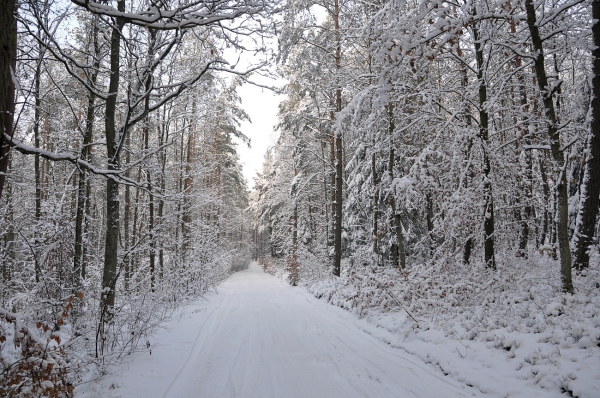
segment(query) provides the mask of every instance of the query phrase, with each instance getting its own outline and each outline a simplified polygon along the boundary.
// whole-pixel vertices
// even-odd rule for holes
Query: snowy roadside
[[[205,297],[192,304],[187,305],[183,308],[177,314],[161,324],[158,331],[149,339],[147,349],[138,351],[124,358],[121,363],[104,368],[100,374],[88,374],[87,379],[75,389],[75,396],[79,398],[102,398],[147,397],[147,391],[155,391],[158,397],[166,390],[185,364],[185,360],[193,348],[198,336],[197,324],[202,324],[214,308],[210,307],[211,299],[219,294],[212,291],[205,294]]]
[[[575,277],[576,295],[560,294],[556,263],[540,255],[533,260],[500,264],[497,274],[483,269],[457,269],[453,280],[443,280],[432,270],[414,269],[406,279],[392,270],[376,270],[370,278],[359,272],[348,274],[342,277],[306,285],[307,290],[318,298],[345,309],[363,319],[365,323],[357,323],[364,331],[433,365],[457,380],[495,397],[565,397],[596,398],[600,396],[600,273],[596,266]],[[417,323],[407,315],[407,311],[416,318]]]

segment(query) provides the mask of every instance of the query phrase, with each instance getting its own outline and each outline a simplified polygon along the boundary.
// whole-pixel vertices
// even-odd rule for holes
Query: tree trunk
[[[532,172],[532,154],[530,149],[524,152],[525,160],[525,180],[523,186],[526,198],[526,203],[524,209],[524,214],[521,214],[521,209],[517,209],[521,222],[521,232],[519,238],[519,244],[516,256],[528,258],[527,246],[530,234],[529,221],[531,220],[533,211],[532,203],[533,197]],[[517,77],[519,89],[521,110],[525,113],[529,111],[528,99],[526,89],[525,81],[523,73],[519,73]],[[518,131],[524,131],[525,140],[524,141],[528,146],[531,142],[528,131],[528,125],[527,123]],[[519,70],[522,66],[522,59],[518,54],[515,58],[515,68]],[[517,22],[511,20],[511,33],[515,36]],[[518,119],[515,116],[515,125]]]
[[[88,236],[88,222],[91,218],[91,205],[92,201],[91,192],[91,179],[87,177],[86,182],[86,191],[85,214],[83,226],[83,236]],[[90,241],[88,239],[88,244],[83,244],[81,259],[82,257],[81,272],[82,279],[86,280],[86,265],[87,253]]]
[[[148,226],[149,254],[151,291],[155,292],[155,262],[156,258],[155,245],[154,222],[154,199],[152,182],[150,170],[146,170],[146,174],[148,187],[149,201],[148,207],[149,211]],[[149,118],[146,118],[144,129],[144,146],[147,153],[149,149]]]
[[[163,149],[160,155],[161,163],[160,188],[161,196],[158,206],[158,214],[159,224],[162,225],[163,222],[164,202],[163,196],[164,197],[166,186],[165,171],[167,155],[166,149]],[[162,282],[164,270],[164,246],[162,237],[160,241],[159,254],[159,278]],[[168,138],[168,130],[166,124],[163,119],[159,145],[162,146]],[[161,226],[161,230],[158,232],[162,235],[164,233]]]
[[[86,204],[89,200],[87,187],[88,181],[85,169],[80,168],[78,181],[75,234],[74,257],[73,269],[75,286],[81,286],[81,281],[85,276],[85,260],[83,256],[84,221]],[[85,128],[83,141],[81,149],[81,156],[83,160],[90,161],[90,152],[93,135],[95,95],[89,90],[86,113]],[[93,86],[96,82],[99,65],[100,49],[99,51],[97,17],[94,17],[91,38],[94,48],[93,68],[90,76],[89,83]]]
[[[434,248],[434,239],[433,232],[434,226],[433,219],[434,215],[433,210],[433,202],[431,193],[427,193],[426,198],[426,209],[427,213],[426,217],[427,225],[429,240],[430,240],[429,244],[430,246],[429,251],[429,255],[433,258]]]
[[[396,206],[395,195],[395,191],[390,191],[390,204],[392,215],[391,224],[396,241],[392,243],[391,247],[392,261],[393,265],[402,269],[404,269],[406,265],[406,259],[404,239],[403,235],[401,217]],[[393,105],[389,104],[387,107],[388,115],[388,132],[390,141],[389,164],[390,183],[394,180],[395,160],[395,150],[393,136],[395,128],[395,125],[393,117]]]
[[[140,189],[136,187],[135,191],[135,195],[133,207],[134,208],[133,215],[133,219],[132,234],[131,238],[132,246],[135,246],[140,238],[141,232],[140,233],[141,228],[139,224],[140,214],[139,208],[140,196]],[[130,278],[134,275],[138,264],[138,253],[135,249],[132,254],[129,263],[129,274]],[[141,167],[138,167],[138,170],[136,178],[136,181],[138,184],[141,180]]]
[[[292,226],[292,250],[291,257],[289,260],[289,269],[288,282],[293,286],[297,286],[299,277],[298,262],[298,218],[297,187],[294,187],[292,194],[293,205]],[[294,168],[294,174],[296,177],[298,173],[296,168]]]
[[[469,131],[472,124],[471,112],[469,104],[471,103],[468,97],[467,89],[469,84],[469,80],[467,68],[463,63],[461,67],[461,72],[462,76],[461,85],[463,89],[463,102],[464,110],[463,108],[465,123]],[[474,244],[472,236],[469,236],[464,244],[463,255],[463,264],[469,264]],[[471,176],[470,165],[470,161],[468,161],[463,182],[463,188],[468,188],[469,178]],[[470,159],[473,143],[473,139],[469,135],[466,154],[466,158]],[[463,54],[459,43],[457,43],[457,56],[462,58]]]
[[[36,66],[34,78],[34,95],[35,99],[34,122],[33,130],[34,134],[34,144],[35,148],[41,148],[40,135],[39,126],[40,128],[41,110],[40,85],[41,76],[42,50],[42,45],[38,43],[38,59],[36,62]],[[35,190],[35,216],[36,226],[41,226],[41,212],[42,192],[41,179],[40,156],[35,155],[34,160]],[[35,277],[36,283],[39,283],[41,276],[41,271],[39,268],[39,264],[36,260],[35,265]],[[38,25],[38,34],[40,34],[41,29]],[[37,236],[33,239],[37,240],[41,237]]]
[[[322,162],[323,170],[322,168],[323,182],[323,191],[324,195],[323,202],[325,205],[323,206],[325,215],[325,234],[326,246],[328,250],[330,246],[330,228],[331,224],[330,219],[331,218],[330,207],[328,204],[328,197],[330,190],[328,182],[328,166],[325,155],[325,150],[327,143],[324,138],[323,144],[319,147],[321,147],[321,157],[324,161]],[[330,156],[331,162],[333,162],[333,158]],[[325,138],[328,140],[330,138]]]
[[[343,204],[343,166],[342,143],[341,132],[336,132],[335,140],[336,146],[336,170],[335,201],[335,223],[334,246],[334,265],[333,272],[335,276],[340,276],[341,268],[342,246],[342,226]]]
[[[155,277],[156,249],[154,225],[154,198],[152,181],[150,167],[146,173],[147,179],[149,199],[148,237],[149,241],[149,253],[151,280],[151,291],[154,292],[156,282]],[[150,64],[153,58],[156,34],[154,30],[150,29],[149,35],[148,64]],[[150,118],[146,115],[144,126],[144,146],[147,154],[149,150],[149,142]],[[145,86],[146,92],[149,92],[152,84],[152,75],[146,77]],[[150,96],[146,95],[144,102],[145,110],[148,111],[150,102]]]
[[[17,36],[17,25],[15,16],[16,12],[16,1],[12,0],[2,0],[0,12],[0,115],[3,115],[2,126],[2,134],[0,134],[0,197],[2,196],[3,188],[6,180],[5,174],[8,168],[10,146],[7,142],[5,136],[12,138],[14,133],[13,128],[15,105],[15,78],[13,72],[16,68]]]
[[[12,186],[9,184],[6,188],[6,233],[3,235],[4,251],[5,256],[2,262],[2,275],[4,290],[1,294],[2,306],[5,306],[5,300],[8,293],[7,288],[9,285],[15,265],[16,256],[15,247],[16,235],[13,220],[13,207]],[[10,158],[7,167],[7,169],[10,169]]]
[[[189,121],[189,129],[190,129],[187,146],[185,168],[185,178],[183,181],[183,213],[181,221],[182,239],[182,255],[185,261],[188,252],[190,236],[191,234],[191,194],[193,182],[192,171],[192,165],[195,159],[196,111],[196,98],[194,97],[192,104],[192,115]],[[183,156],[183,146],[182,148],[182,158]]]
[[[563,292],[574,293],[571,272],[571,257],[568,233],[568,209],[567,180],[564,166],[566,161],[561,145],[558,129],[558,122],[545,68],[543,45],[537,24],[533,0],[526,0],[525,4],[527,15],[527,21],[534,50],[536,55],[535,62],[536,75],[539,88],[542,94],[546,117],[548,121],[548,133],[555,172],[557,176],[556,183],[558,221],[557,231],[560,255]]]
[[[488,268],[496,269],[494,235],[495,230],[494,219],[494,207],[491,178],[491,167],[488,152],[488,146],[489,118],[488,113],[485,107],[487,100],[487,85],[484,75],[484,60],[483,47],[480,39],[478,27],[473,26],[473,31],[479,89],[479,118],[480,124],[479,137],[482,141],[484,184],[483,183],[484,207],[484,257],[485,263]]]
[[[125,200],[123,220],[124,220],[124,245],[125,257],[123,261],[124,263],[124,287],[126,291],[129,290],[129,286],[131,275],[131,253],[130,253],[132,242],[130,234],[131,202],[131,190],[129,185],[125,185],[125,189],[124,200]],[[130,164],[130,137],[127,135],[125,145],[127,149],[126,154],[126,163]],[[126,178],[129,178],[130,174],[128,169],[125,174]]]
[[[373,212],[372,239],[372,245],[373,254],[379,263],[379,247],[378,243],[379,237],[379,228],[378,224],[379,212],[379,184],[376,166],[376,154],[377,153],[373,152],[371,161],[372,163],[371,167],[372,171],[373,189],[373,207],[372,214]],[[373,139],[373,149],[375,145],[375,143]]]
[[[546,239],[548,232],[549,220],[548,213],[549,215],[548,206],[550,202],[550,189],[548,181],[545,167],[542,159],[540,157],[539,161],[539,165],[540,173],[542,180],[544,211],[543,218],[542,233],[540,237],[541,246],[545,245]]]
[[[343,173],[344,169],[343,160],[342,133],[337,129],[333,131],[335,143],[335,180],[334,207],[335,211],[334,238],[334,255],[333,274],[340,277],[341,269],[342,245],[342,226],[343,204]],[[336,37],[335,68],[336,66],[336,82],[338,86],[335,92],[335,108],[337,116],[341,112],[342,106],[342,100],[340,84],[341,62],[341,41],[339,0],[335,0],[333,17],[334,23],[334,29]]]
[[[405,268],[406,264],[406,258],[404,240],[402,229],[401,217],[396,206],[395,196],[395,192],[390,191],[390,204],[392,215],[391,224],[393,228],[393,234],[395,234],[396,242],[392,243],[391,251],[392,257],[392,262],[395,267]],[[390,181],[393,181],[394,177],[395,159],[395,153],[393,141],[390,139],[389,171],[390,175]],[[392,125],[390,131],[394,130]]]
[[[574,265],[576,269],[580,270],[589,266],[589,252],[594,236],[598,213],[600,192],[600,0],[592,1],[592,16],[595,21],[592,28],[594,47],[592,52],[593,60],[592,88],[593,92],[592,103],[592,121],[588,141],[588,158],[585,164],[583,183],[581,187],[581,199],[574,237],[575,249],[575,258]]]
[[[119,196],[119,185],[115,180],[108,178],[106,188],[106,229],[104,265],[102,283],[103,291],[101,301],[104,320],[110,318],[115,302],[118,254],[119,220],[120,215]],[[116,108],[120,74],[120,47],[121,31],[125,23],[123,18],[117,17],[111,34],[109,92],[106,102],[105,123],[105,128],[107,151],[107,170],[119,170],[119,156],[118,147],[120,138],[116,133]],[[125,12],[125,0],[118,0],[117,7],[120,12]]]

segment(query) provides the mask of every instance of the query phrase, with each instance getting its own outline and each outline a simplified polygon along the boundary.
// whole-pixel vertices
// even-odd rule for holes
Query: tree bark
[[[550,142],[551,151],[556,175],[557,210],[558,216],[557,231],[560,255],[562,283],[563,291],[570,294],[574,292],[571,273],[571,257],[568,233],[568,188],[565,170],[566,160],[561,146],[558,128],[558,122],[552,97],[552,92],[548,82],[545,66],[543,44],[537,24],[533,0],[526,0],[525,4],[527,15],[527,21],[534,50],[536,55],[534,63],[538,85],[543,98],[545,113],[548,123],[548,128],[547,132]]]
[[[106,229],[104,265],[102,283],[103,292],[101,300],[105,319],[109,318],[115,303],[118,254],[119,220],[120,214],[119,185],[115,180],[108,178],[106,188]],[[106,102],[105,121],[105,129],[108,161],[107,166],[108,170],[119,170],[119,158],[118,147],[121,137],[117,137],[116,124],[116,107],[120,76],[120,55],[121,31],[125,24],[125,18],[117,17],[111,33],[109,92]],[[118,11],[125,12],[125,0],[118,0],[117,5]]]
[[[159,201],[158,208],[158,214],[159,224],[162,225],[163,221],[164,203],[165,203],[163,198],[165,193],[166,183],[165,174],[165,170],[167,158],[167,150],[163,149],[160,155],[161,163],[160,186],[161,197]],[[162,237],[160,241],[159,254],[159,278],[162,282],[164,270],[164,247],[163,240]],[[159,145],[162,146],[168,138],[168,129],[163,119]],[[161,231],[158,232],[162,235],[163,231],[161,226]]]
[[[592,110],[592,121],[588,141],[588,158],[585,164],[583,183],[581,189],[581,199],[574,237],[575,249],[574,267],[579,270],[589,267],[589,252],[594,236],[598,213],[600,192],[600,0],[593,0],[592,5],[592,16],[595,22],[592,28],[594,47],[592,52],[593,62],[592,86],[593,94],[591,106]]]
[[[429,255],[433,258],[434,250],[434,239],[433,232],[434,226],[433,219],[434,215],[433,210],[433,202],[431,193],[427,193],[426,198],[426,212],[427,210],[426,218],[429,240],[430,240],[429,245]]]
[[[391,225],[393,229],[393,234],[395,235],[396,241],[392,243],[391,251],[393,266],[404,269],[406,265],[406,259],[404,239],[402,229],[401,217],[396,207],[395,192],[391,191],[390,194],[390,205],[392,214]],[[389,165],[390,181],[393,181],[394,177],[395,159],[395,153],[393,141],[390,138],[391,147],[389,157]]]
[[[78,180],[75,235],[74,256],[73,273],[74,271],[75,286],[81,286],[81,281],[85,276],[85,260],[83,257],[83,251],[84,223],[86,203],[89,200],[87,187],[88,181],[85,168],[80,168]],[[84,137],[81,149],[81,155],[82,159],[89,162],[90,158],[91,145],[93,136],[95,96],[91,91],[87,92],[88,97],[86,113]],[[93,59],[89,82],[93,86],[96,82],[100,59],[100,52],[98,40],[98,32],[97,17],[93,16],[92,36],[91,38],[94,49]]]
[[[518,209],[521,225],[521,231],[519,239],[518,249],[516,253],[517,257],[528,257],[527,246],[530,233],[529,221],[532,219],[533,207],[532,203],[533,197],[532,170],[533,166],[532,161],[532,154],[530,150],[526,150],[524,154],[526,163],[524,172],[525,176],[523,186],[526,198],[526,203],[523,210]],[[519,89],[521,111],[528,112],[529,108],[524,75],[519,72],[517,77]],[[528,122],[524,126],[519,128],[525,137],[524,143],[527,145],[531,143],[528,131]],[[522,60],[520,56],[516,54],[515,61],[515,68],[519,70],[522,66]],[[511,34],[516,35],[516,30],[517,22],[511,20]],[[515,116],[515,125],[517,120]],[[524,213],[521,216],[521,210]],[[518,146],[518,141],[516,145]]]
[[[293,187],[292,197],[293,203],[292,228],[292,250],[291,257],[289,260],[289,270],[288,282],[293,286],[297,286],[299,277],[298,262],[298,218],[297,187]],[[294,168],[294,176],[297,176],[298,172],[296,168]]]
[[[123,220],[124,220],[124,249],[126,257],[124,260],[124,287],[126,291],[129,290],[129,286],[131,275],[131,253],[130,253],[132,242],[130,234],[131,202],[131,190],[129,185],[125,185],[125,189],[124,200],[125,200]],[[130,154],[131,150],[130,145],[130,137],[127,135],[125,144],[126,150],[126,161],[128,165],[130,162]],[[128,169],[125,176],[129,178],[130,174]]]
[[[151,291],[155,292],[155,266],[156,258],[154,224],[154,198],[151,174],[150,170],[147,170],[146,173],[148,188],[149,199],[148,208],[149,213],[148,224],[149,255],[150,267],[150,274]],[[146,118],[144,129],[144,147],[147,152],[149,148],[149,118]]]
[[[372,214],[373,212],[372,233],[372,245],[373,254],[379,263],[379,228],[378,224],[379,218],[379,184],[376,166],[376,154],[377,153],[373,152],[371,161],[372,163],[371,167],[372,171],[373,189],[373,207]],[[375,145],[375,143],[373,139],[373,149]]]
[[[479,88],[478,92],[479,98],[479,119],[480,124],[479,137],[482,141],[484,184],[483,183],[484,207],[484,260],[487,268],[496,269],[494,235],[495,231],[494,218],[494,205],[491,178],[491,167],[488,151],[489,116],[486,109],[487,95],[487,86],[484,74],[484,59],[483,48],[480,37],[478,28],[473,25],[473,31]]]
[[[36,67],[34,77],[34,95],[35,99],[34,122],[33,128],[34,136],[34,144],[35,148],[41,148],[40,135],[41,103],[40,93],[41,67],[43,53],[42,45],[38,42],[38,58],[36,62]],[[42,188],[40,162],[40,156],[36,155],[34,158],[35,194],[35,215],[36,225],[40,226],[41,220]],[[39,264],[36,260],[35,265],[35,277],[36,283],[39,283],[41,276],[41,271],[39,268]],[[38,33],[39,35],[42,29],[38,24]],[[36,235],[35,239],[36,241],[40,238]]]
[[[185,178],[183,182],[183,213],[181,221],[182,237],[182,254],[184,259],[186,258],[190,242],[191,228],[191,194],[193,182],[192,173],[192,166],[195,156],[194,150],[195,146],[195,127],[192,127],[194,122],[192,121],[190,125],[191,130],[188,138],[186,158],[185,169]],[[193,108],[195,111],[195,101]]]
[[[392,262],[395,267],[405,268],[406,264],[406,259],[404,239],[403,235],[401,217],[396,206],[395,196],[395,192],[391,190],[390,194],[391,220],[392,234],[395,235],[395,243],[392,239],[391,251],[392,257]],[[388,131],[390,143],[389,160],[388,169],[389,167],[390,183],[394,180],[395,160],[395,150],[393,136],[395,125],[393,117],[393,105],[389,104],[387,107],[388,115]]]
[[[155,292],[156,276],[155,268],[156,260],[156,250],[154,216],[154,209],[155,211],[153,188],[150,168],[146,172],[148,188],[149,200],[148,236],[149,242],[149,250],[150,270],[151,276],[150,280],[151,284],[151,291]],[[150,28],[149,36],[148,59],[149,64],[153,60],[156,32]],[[149,150],[149,146],[150,118],[146,115],[144,126],[144,145],[147,153]],[[152,75],[146,77],[145,88],[147,93],[150,90],[152,82]],[[150,98],[151,96],[147,95],[144,102],[146,113],[149,108]]]
[[[468,96],[467,90],[469,83],[468,71],[466,66],[463,61],[461,68],[462,79],[461,80],[461,85],[463,89],[463,104],[464,108],[463,110],[465,122],[468,130],[470,130],[472,123],[470,105],[469,107],[470,102]],[[472,236],[469,236],[464,244],[463,255],[463,264],[469,264],[474,244]],[[463,188],[468,188],[469,178],[471,176],[470,165],[468,161],[463,182]],[[473,145],[473,138],[469,136],[467,145],[466,158],[470,158]],[[462,59],[463,54],[459,42],[457,45],[457,56]]]
[[[342,133],[337,128],[334,132],[335,146],[335,197],[334,201],[335,213],[334,248],[334,255],[333,274],[340,277],[341,269],[342,245],[342,226],[343,204],[343,150]],[[335,108],[338,116],[342,108],[342,100],[340,84],[341,62],[341,43],[340,20],[340,13],[339,0],[335,0],[333,17],[335,26],[336,42],[335,64],[337,76],[336,81],[338,85],[335,94]]]
[[[7,231],[3,236],[5,257],[2,262],[2,276],[4,289],[8,290],[10,280],[11,280],[16,258],[15,246],[16,236],[13,220],[14,219],[12,190],[12,186],[8,185],[6,188],[6,219],[5,217]],[[8,291],[3,291],[0,296],[2,300],[2,306],[6,306],[5,301]],[[8,168],[10,168],[10,158],[9,160]]]
[[[13,128],[15,105],[15,77],[13,72],[16,68],[17,34],[17,25],[15,16],[17,7],[15,0],[2,0],[0,7],[0,114],[2,117],[2,134],[0,134],[0,197],[2,196],[3,188],[5,183],[9,160],[9,153],[10,147],[5,138],[5,134],[12,138],[14,133]]]

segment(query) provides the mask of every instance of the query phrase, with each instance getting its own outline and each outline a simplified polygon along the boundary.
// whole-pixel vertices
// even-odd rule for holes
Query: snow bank
[[[417,266],[405,272],[388,268],[353,268],[340,278],[332,278],[305,286],[315,296],[367,319],[375,327],[369,332],[390,344],[416,355],[426,362],[438,366],[447,374],[490,395],[501,397],[564,396],[595,398],[600,396],[600,273],[597,260],[590,268],[574,276],[576,295],[563,294],[560,289],[559,264],[541,254],[529,260],[500,260],[496,273],[481,266],[465,266],[461,264],[444,264],[433,267]]]

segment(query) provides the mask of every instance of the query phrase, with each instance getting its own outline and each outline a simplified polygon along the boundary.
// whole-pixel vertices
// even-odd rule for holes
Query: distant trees
[[[270,197],[276,180],[279,192],[286,186],[295,191],[299,177],[319,176],[323,184],[302,186],[306,192],[293,198],[301,225],[303,208],[323,208],[327,192],[337,184],[326,176],[341,164],[343,187],[343,213],[343,255],[348,273],[356,271],[358,265],[388,265],[396,267],[453,262],[457,259],[466,264],[481,263],[495,270],[500,256],[526,257],[536,249],[560,258],[563,290],[572,293],[570,241],[576,254],[576,267],[584,268],[587,260],[580,253],[588,253],[597,224],[598,193],[594,189],[594,118],[586,118],[587,108],[594,112],[592,88],[588,83],[597,73],[593,71],[591,3],[524,0],[502,3],[425,1],[410,3],[393,1],[374,4],[343,2],[340,9],[344,27],[340,47],[342,62],[329,79],[323,80],[335,62],[336,12],[329,10],[324,20],[317,22],[317,4],[310,3],[284,23],[282,71],[289,80],[287,101],[281,106],[281,137],[270,156],[277,162],[290,155],[289,146],[301,147],[307,160],[297,166],[297,175],[264,172],[261,178],[261,198]],[[333,131],[343,131],[342,159],[337,163],[327,159],[327,143],[317,137],[328,134],[325,109],[332,110]],[[329,250],[314,247],[315,236],[307,229],[299,247],[320,258],[321,264],[330,264],[337,275],[335,258],[328,258]],[[289,200],[280,195],[280,205],[270,207],[269,228],[258,227],[272,236],[289,221],[273,215],[286,213]],[[327,206],[317,216],[328,227]],[[341,109],[335,108],[338,89],[343,99]],[[263,202],[257,201],[257,214],[265,214]]]

